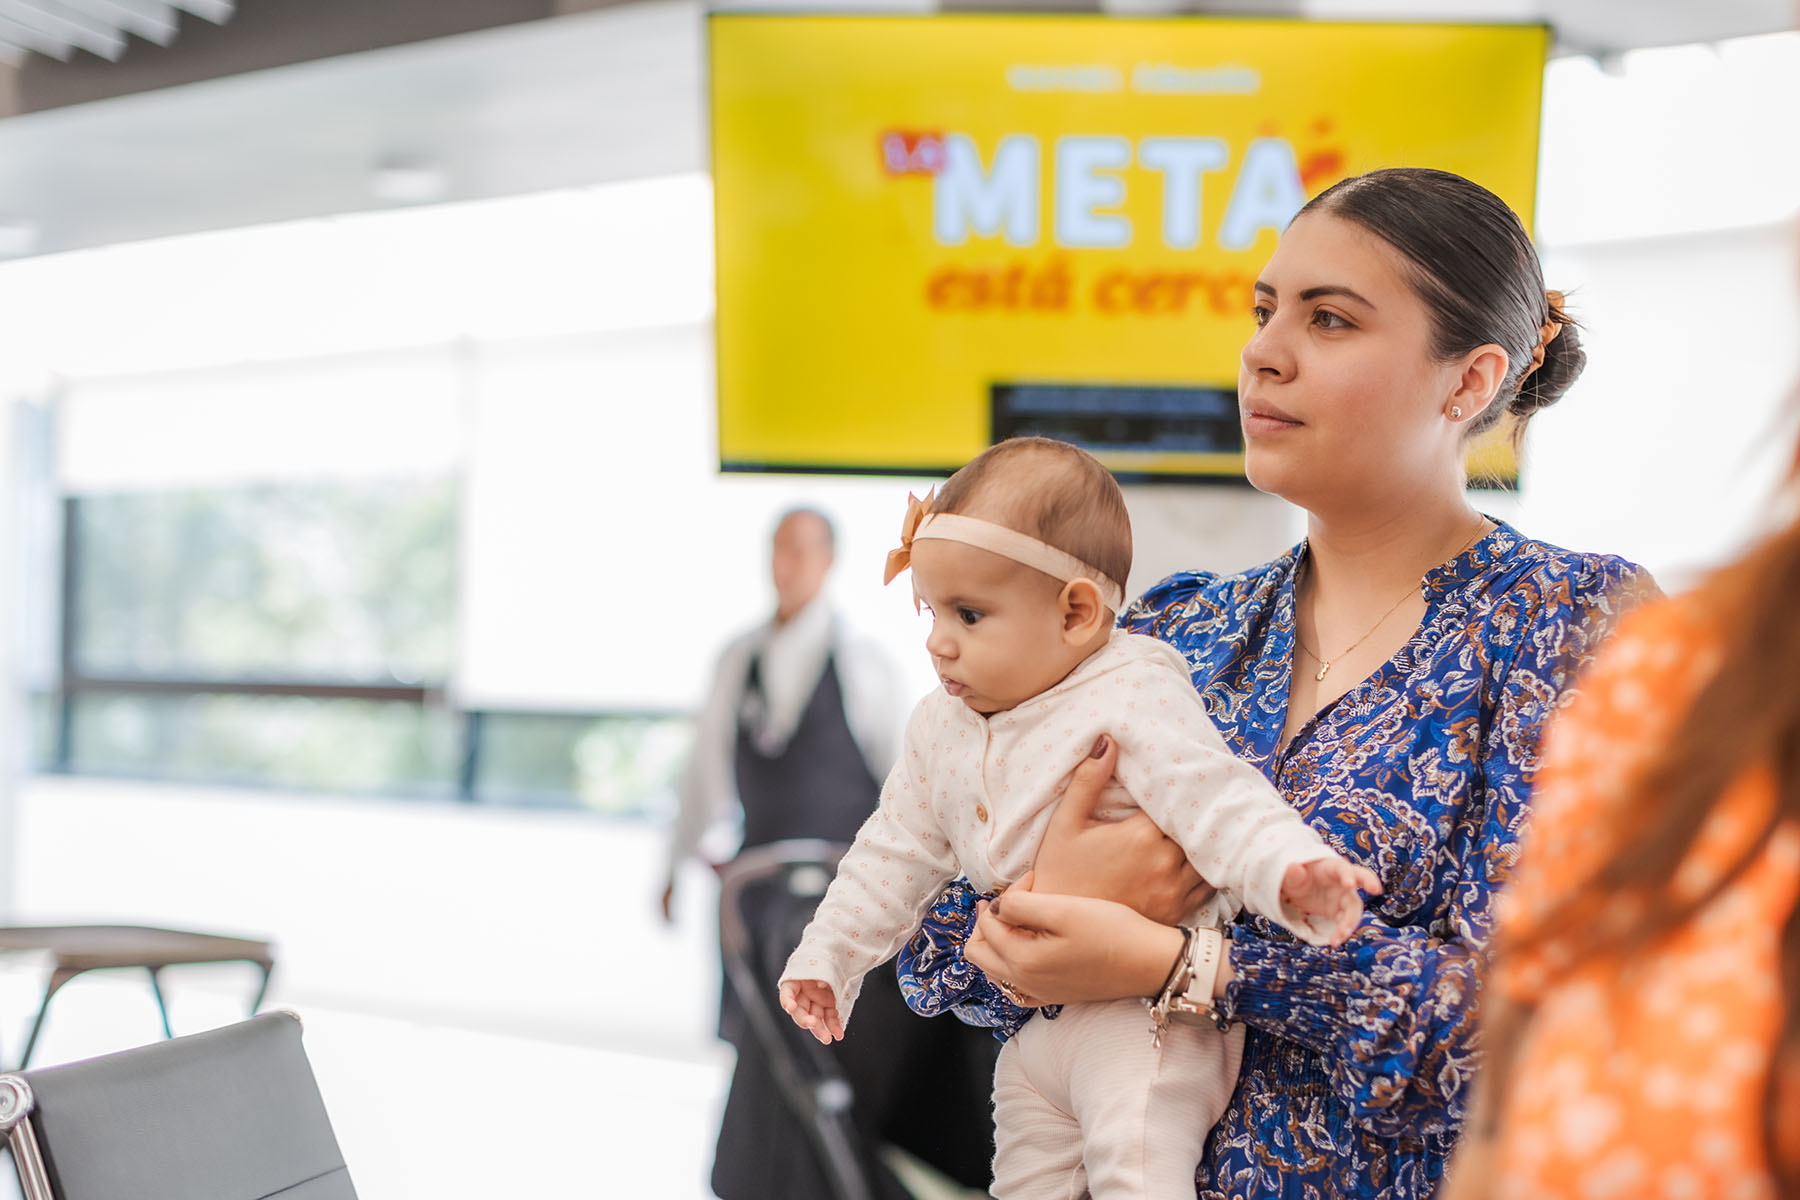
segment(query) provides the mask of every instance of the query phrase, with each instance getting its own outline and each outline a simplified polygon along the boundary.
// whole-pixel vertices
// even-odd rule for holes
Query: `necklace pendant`
[[[1325,678],[1332,664],[1328,661],[1321,661],[1321,664],[1315,676],[1315,681],[1323,681]]]

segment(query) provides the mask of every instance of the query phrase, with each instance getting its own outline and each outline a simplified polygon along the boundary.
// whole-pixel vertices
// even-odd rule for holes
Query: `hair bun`
[[[1560,326],[1556,334],[1543,348],[1543,363],[1522,380],[1519,390],[1506,405],[1509,413],[1523,419],[1555,403],[1577,380],[1586,365],[1586,355],[1578,333],[1579,325],[1562,308],[1562,295],[1552,291],[1548,296],[1550,319]]]

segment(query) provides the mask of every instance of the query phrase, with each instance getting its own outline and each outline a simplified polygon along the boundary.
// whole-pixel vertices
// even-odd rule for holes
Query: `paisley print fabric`
[[[975,905],[982,895],[961,878],[944,889],[930,908],[921,926],[902,950],[899,969],[902,995],[911,1009],[923,1016],[937,1016],[951,1011],[967,1024],[992,1029],[997,1040],[1008,1041],[1035,1014],[1052,1020],[1062,1011],[1059,1004],[1035,1010],[1016,1007],[960,952],[975,920]]]
[[[1544,724],[1569,694],[1573,678],[1627,609],[1657,592],[1647,572],[1619,558],[1575,553],[1529,539],[1501,522],[1493,532],[1422,579],[1427,612],[1418,631],[1390,661],[1308,722],[1279,756],[1294,643],[1295,580],[1308,552],[1304,542],[1270,564],[1236,575],[1181,573],[1153,587],[1120,618],[1123,629],[1163,639],[1183,654],[1209,713],[1234,751],[1259,768],[1335,849],[1379,874],[1386,892],[1369,905],[1361,928],[1340,948],[1309,947],[1265,920],[1247,915],[1228,931],[1237,977],[1224,1000],[1223,1014],[1248,1026],[1243,1071],[1231,1105],[1212,1133],[1196,1179],[1199,1198],[1429,1197],[1440,1177],[1463,1115],[1475,1066],[1476,991],[1496,893],[1514,872]],[[1021,1015],[960,957],[976,899],[960,881],[946,892],[900,959],[903,991],[917,1012],[953,1010],[975,1024],[1016,1029]]]

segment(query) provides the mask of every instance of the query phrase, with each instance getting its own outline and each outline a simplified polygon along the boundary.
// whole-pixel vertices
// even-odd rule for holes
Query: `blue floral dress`
[[[1307,946],[1266,920],[1247,914],[1228,931],[1235,974],[1221,1013],[1248,1026],[1242,1074],[1229,1109],[1213,1130],[1196,1179],[1200,1198],[1426,1197],[1433,1193],[1454,1143],[1476,1066],[1477,991],[1496,893],[1515,868],[1543,727],[1621,613],[1657,591],[1647,571],[1617,557],[1575,553],[1525,538],[1505,523],[1421,581],[1428,611],[1418,631],[1392,659],[1307,723],[1280,754],[1294,644],[1295,581],[1308,551],[1304,542],[1270,564],[1236,575],[1181,573],[1153,587],[1122,616],[1120,626],[1173,644],[1189,659],[1194,683],[1229,746],[1262,771],[1337,850],[1380,875],[1384,889],[1349,942],[1337,948]],[[945,891],[900,959],[901,984],[912,1008],[927,1015],[948,1011],[1009,1037],[1031,1014],[1013,1007],[961,955],[977,896],[961,881]]]

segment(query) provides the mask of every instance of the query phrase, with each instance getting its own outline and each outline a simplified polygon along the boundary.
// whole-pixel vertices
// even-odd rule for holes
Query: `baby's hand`
[[[844,1037],[844,1028],[838,1013],[833,992],[827,984],[818,980],[790,980],[780,985],[780,1000],[783,1008],[801,1028],[808,1030],[820,1042],[827,1045]]]
[[[1382,894],[1380,880],[1370,871],[1334,856],[1329,858],[1286,868],[1279,897],[1285,908],[1330,924],[1329,945],[1341,945],[1356,927],[1364,910],[1359,890],[1372,896]]]

